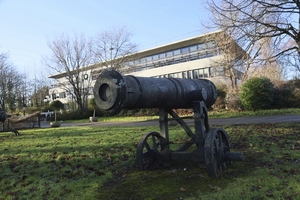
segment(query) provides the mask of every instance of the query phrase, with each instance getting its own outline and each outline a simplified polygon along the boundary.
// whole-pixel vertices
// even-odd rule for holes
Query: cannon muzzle
[[[193,101],[204,101],[207,107],[213,105],[217,97],[217,93],[215,85],[210,81],[206,79],[194,79],[172,78],[156,78],[128,76],[122,76],[118,71],[105,71],[99,75],[94,86],[94,91],[93,89],[96,104],[102,112],[110,115],[114,115],[118,113],[123,109],[146,108],[192,108],[193,104]]]

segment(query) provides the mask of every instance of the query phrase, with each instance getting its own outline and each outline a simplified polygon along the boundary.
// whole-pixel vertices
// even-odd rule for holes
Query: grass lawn
[[[127,199],[137,200],[182,199],[188,200],[205,199],[297,199],[300,194],[300,123],[283,123],[280,124],[230,125],[222,126],[228,133],[234,148],[233,151],[242,151],[245,156],[245,162],[234,162],[223,175],[217,178],[208,177],[205,169],[194,163],[171,162],[171,168],[164,168],[152,171],[137,171],[135,163],[135,155],[136,147],[142,135],[151,131],[158,131],[158,127],[72,127],[50,128],[23,130],[19,131],[21,135],[16,137],[11,133],[0,133],[0,199],[97,199]],[[180,126],[170,127],[170,141],[184,141],[188,138]]]

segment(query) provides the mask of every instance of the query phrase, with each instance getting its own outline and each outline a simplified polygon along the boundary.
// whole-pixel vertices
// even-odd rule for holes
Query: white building
[[[182,40],[159,46],[146,50],[138,52],[134,55],[132,60],[123,64],[124,75],[130,75],[146,77],[162,77],[185,78],[189,78],[193,79],[198,78],[205,78],[209,79],[215,83],[226,83],[226,78],[221,66],[217,63],[224,58],[220,46],[217,41],[221,38],[215,39],[222,36],[221,41],[224,40],[232,41],[235,46],[235,51],[237,51],[245,53],[243,49],[236,44],[232,39],[222,31],[213,32],[193,37]],[[68,85],[68,81],[66,79],[66,73],[61,73],[48,77],[56,80],[56,85],[50,89],[49,94],[52,99],[57,99],[64,103],[72,102],[72,97],[61,85]],[[91,94],[88,98],[93,97],[92,92],[93,85],[99,74],[102,70],[100,62],[99,63],[81,68],[82,80],[83,88]],[[238,75],[243,73],[238,70],[234,70]]]

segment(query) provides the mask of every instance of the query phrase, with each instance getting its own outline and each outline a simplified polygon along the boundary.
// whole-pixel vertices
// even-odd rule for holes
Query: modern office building
[[[159,78],[163,77],[176,78],[188,78],[192,79],[205,78],[209,79],[216,84],[226,84],[227,79],[220,64],[222,59],[224,59],[224,53],[221,48],[222,43],[217,41],[228,40],[234,42],[235,50],[236,51],[245,53],[243,49],[236,44],[232,39],[222,31],[217,31],[185,39],[138,52],[134,55],[131,55],[131,60],[122,64],[122,73],[125,75],[130,75],[146,77],[155,77]],[[50,89],[50,99],[58,99],[64,103],[72,101],[71,95],[62,87],[67,81],[65,77],[67,73],[62,73],[48,77],[56,80],[56,85]],[[82,84],[87,91],[92,91],[93,85],[99,74],[102,71],[101,62],[93,65],[82,67],[81,70],[83,80]],[[238,74],[237,79],[244,73],[234,68],[234,73]],[[92,96],[92,92],[90,92],[90,99]]]

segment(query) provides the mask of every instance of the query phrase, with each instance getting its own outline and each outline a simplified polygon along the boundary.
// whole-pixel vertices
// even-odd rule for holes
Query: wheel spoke
[[[226,152],[230,151],[230,149],[226,147],[228,146],[229,147],[230,146],[226,132],[219,128],[215,129],[213,129],[207,137],[205,141],[205,159],[207,171],[209,176],[211,176],[215,177],[223,173],[223,172],[226,168],[226,163],[224,156]]]
[[[161,145],[167,143],[162,141],[162,140],[166,140],[159,133],[155,132],[151,132],[144,135],[141,139],[138,145],[136,155],[136,159],[137,167],[141,170],[152,169],[156,168],[161,164],[160,155],[160,151],[164,149],[166,147]]]
[[[146,149],[148,152],[151,151],[151,148],[148,143],[146,139],[144,144],[146,148]]]
[[[152,136],[153,148],[153,149],[157,150],[158,148],[157,147],[156,138],[153,134]]]

